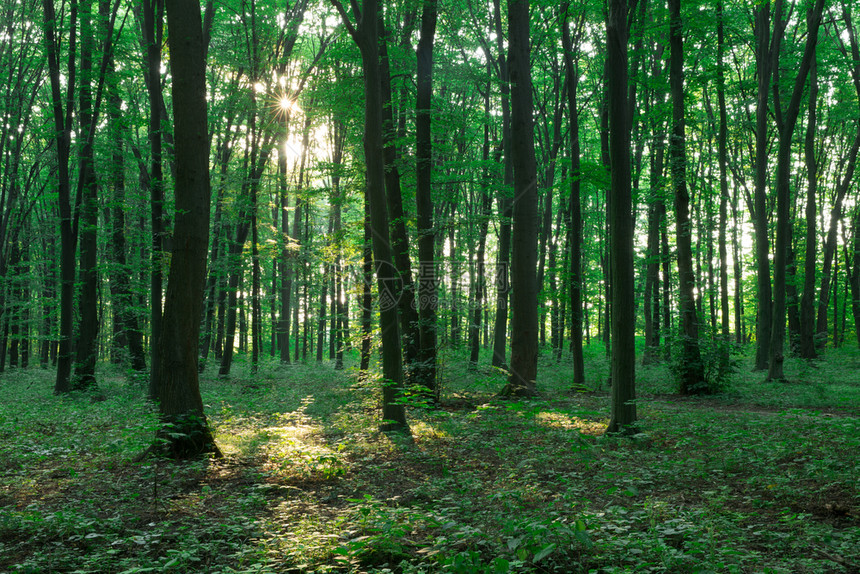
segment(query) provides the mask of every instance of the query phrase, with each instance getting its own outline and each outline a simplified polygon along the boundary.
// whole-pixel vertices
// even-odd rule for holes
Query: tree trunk
[[[532,396],[537,393],[536,385],[538,352],[538,311],[537,307],[538,289],[536,274],[537,264],[537,230],[538,224],[536,167],[534,149],[532,90],[529,54],[529,0],[510,0],[508,7],[508,31],[511,90],[511,128],[514,175],[514,190],[511,271],[512,293],[511,301],[512,307],[510,377],[502,395]]]
[[[280,303],[280,309],[278,327],[278,341],[280,362],[284,364],[290,364],[290,318],[292,287],[292,255],[289,243],[290,229],[288,212],[287,169],[286,154],[279,153],[279,190],[281,214],[281,225],[280,229],[284,244],[280,248],[279,264],[281,279],[279,295]]]
[[[76,263],[75,257],[76,245],[76,236],[73,232],[73,218],[71,206],[69,165],[73,103],[72,98],[75,82],[75,70],[76,34],[70,34],[68,47],[69,59],[65,78],[67,91],[65,103],[61,91],[60,46],[56,28],[57,23],[53,0],[43,0],[44,20],[44,37],[48,62],[51,90],[58,172],[58,196],[60,223],[60,307],[57,370],[54,393],[68,393],[71,389],[71,342],[73,323],[73,301]],[[70,29],[75,29],[77,20],[77,0],[72,0],[69,9]]]
[[[382,123],[382,103],[380,77],[378,16],[379,7],[378,0],[363,0],[361,15],[357,27],[352,25],[343,7],[338,0],[331,0],[340,13],[345,24],[361,52],[365,91],[365,122],[364,149],[367,168],[368,200],[370,207],[370,222],[379,296],[380,322],[383,371],[383,397],[381,430],[409,433],[409,428],[405,415],[405,408],[400,399],[404,382],[397,300],[400,294],[393,290],[398,281],[396,270],[393,264],[389,236],[388,209],[385,190],[385,168],[382,159],[383,144]]]
[[[113,203],[110,209],[111,217],[111,252],[113,263],[111,270],[111,294],[114,308],[125,344],[128,348],[131,368],[139,373],[146,369],[145,355],[143,347],[143,337],[139,326],[137,314],[134,310],[130,282],[130,273],[126,258],[125,191],[125,169],[123,147],[123,122],[118,82],[113,78],[108,82],[109,96],[109,130],[112,142],[112,159],[110,173],[110,185],[113,191]]]
[[[361,309],[361,342],[359,371],[366,378],[370,361],[372,337],[372,292],[373,270],[372,233],[370,214],[369,189],[365,184],[364,195],[364,233],[362,275],[362,290],[358,302]]]
[[[810,8],[807,14],[807,25],[808,29],[806,45],[787,110],[778,115],[779,131],[779,145],[777,155],[776,190],[777,196],[777,209],[773,288],[774,299],[768,362],[768,380],[785,380],[783,368],[786,308],[786,277],[788,245],[791,239],[790,210],[791,200],[790,196],[791,142],[799,111],[803,91],[812,61],[815,57],[818,34],[824,4],[824,0],[817,0],[815,6]],[[781,26],[778,21],[775,26]]]
[[[209,231],[210,192],[209,169],[209,140],[207,132],[206,85],[201,16],[198,3],[191,0],[167,0],[167,14],[169,29],[170,65],[173,82],[176,168],[176,212],[173,247],[166,296],[159,362],[153,365],[153,386],[163,421],[168,424],[160,434],[171,454],[178,458],[195,457],[205,453],[220,454],[207,423],[199,390],[198,371],[198,346]]]
[[[724,29],[724,19],[723,0],[718,0],[717,7],[718,33],[718,58],[717,74],[719,121],[718,146],[720,187],[719,225],[718,240],[719,247],[720,305],[721,328],[723,340],[728,342],[730,337],[730,313],[729,306],[728,273],[727,240],[726,231],[728,224],[728,205],[729,199],[727,161],[728,152],[727,141],[728,122],[725,98]],[[724,362],[728,361],[727,349],[722,358]],[[735,282],[741,282],[741,275],[735,275]]]
[[[755,157],[755,184],[753,218],[755,238],[757,289],[756,351],[755,370],[764,370],[768,368],[769,348],[771,342],[772,314],[772,294],[770,277],[767,192],[768,146],[768,96],[772,71],[772,43],[769,39],[770,31],[770,1],[765,1],[758,6],[755,19],[757,87]],[[781,14],[782,0],[777,0],[775,13]]]
[[[807,171],[807,191],[805,211],[806,224],[804,273],[804,284],[800,304],[799,354],[803,359],[817,359],[814,336],[815,332],[815,311],[814,306],[816,275],[817,236],[816,221],[816,197],[818,185],[818,165],[815,153],[815,140],[817,129],[817,110],[818,88],[817,58],[813,58],[810,65],[807,128],[804,145],[804,154]]]
[[[143,40],[145,49],[146,77],[150,114],[149,121],[149,136],[151,163],[149,178],[151,205],[151,229],[152,235],[150,289],[150,341],[151,361],[153,365],[160,362],[159,354],[161,347],[160,342],[162,318],[163,276],[162,270],[165,227],[163,208],[164,199],[163,180],[162,151],[163,128],[161,82],[160,72],[164,14],[164,0],[143,0]],[[155,380],[150,378],[150,397],[155,398]]]
[[[92,61],[95,41],[92,23],[92,0],[81,0],[80,11],[81,48],[79,94],[79,133],[83,135],[84,144],[79,148],[79,173],[78,192],[81,198],[80,215],[81,220],[79,257],[80,261],[78,303],[79,320],[75,345],[76,357],[72,387],[76,389],[92,388],[96,385],[95,368],[98,353],[97,344],[99,321],[97,306],[98,302],[97,249],[98,203],[94,152],[90,133],[92,122],[98,111],[94,107],[91,83],[93,78]]]
[[[493,346],[492,367],[506,368],[506,352],[508,308],[510,293],[510,276],[509,272],[511,245],[511,225],[513,202],[510,194],[513,183],[513,166],[511,132],[510,89],[507,58],[505,57],[504,42],[501,19],[500,0],[493,0],[493,16],[496,38],[502,112],[502,146],[504,157],[504,180],[498,196],[499,234],[495,280],[497,296],[493,338]]]
[[[562,36],[565,70],[568,86],[568,108],[570,121],[571,161],[570,179],[571,183],[568,228],[568,243],[570,256],[569,277],[570,298],[571,350],[574,368],[572,385],[577,389],[585,384],[584,358],[583,354],[582,287],[583,282],[582,271],[583,235],[581,185],[581,157],[579,130],[579,109],[577,99],[579,76],[579,44],[581,37],[584,19],[584,11],[576,21],[577,32],[575,46],[571,36],[567,18],[570,4],[565,6],[565,16]]]
[[[611,419],[606,432],[630,434],[634,432],[637,418],[635,402],[634,285],[633,258],[633,232],[630,153],[630,114],[628,98],[627,53],[628,36],[627,25],[628,6],[626,0],[610,0],[606,24],[607,41],[606,84],[609,113],[609,148],[611,171],[610,206],[610,253],[612,261],[612,296],[613,308],[611,326],[612,335],[611,368],[612,396]]]
[[[489,171],[490,149],[489,124],[490,110],[490,86],[489,81],[483,94],[484,100],[484,116],[486,121],[483,132],[482,159],[484,163],[480,188],[480,209],[478,225],[478,244],[476,256],[476,270],[474,284],[474,294],[469,336],[470,360],[470,367],[475,368],[478,364],[480,348],[480,338],[486,289],[485,270],[485,262],[486,242],[491,214],[492,201],[490,191]]]
[[[680,0],[669,0],[670,34],[670,84],[673,107],[673,126],[669,149],[672,178],[675,191],[676,230],[677,240],[679,284],[679,311],[681,323],[681,356],[679,361],[680,393],[685,394],[703,393],[707,391],[699,345],[699,333],[694,291],[696,280],[693,268],[692,251],[692,224],[689,214],[689,197],[687,185],[686,148],[683,82],[684,82],[682,25],[680,10]]]
[[[440,394],[436,382],[437,310],[437,275],[435,257],[435,236],[431,181],[432,165],[431,102],[432,93],[433,47],[437,18],[437,0],[424,0],[421,18],[420,37],[417,48],[416,153],[417,177],[416,197],[419,264],[418,289],[419,334],[418,375],[416,382],[426,388],[437,402]]]

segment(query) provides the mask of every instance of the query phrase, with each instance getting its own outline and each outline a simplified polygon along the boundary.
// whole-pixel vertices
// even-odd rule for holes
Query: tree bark
[[[770,41],[770,1],[765,1],[759,5],[755,16],[757,93],[755,143],[755,182],[753,216],[755,235],[756,269],[758,304],[756,326],[756,349],[755,370],[764,370],[768,368],[769,349],[771,341],[772,315],[772,296],[770,274],[770,250],[768,228],[767,182],[768,158],[768,99],[772,70],[772,53],[774,41]],[[779,15],[782,11],[782,0],[776,0],[775,14]],[[774,38],[776,38],[779,25],[774,26]]]
[[[405,378],[410,378],[412,370],[418,366],[420,342],[418,305],[416,303],[416,289],[413,279],[409,239],[406,227],[406,217],[403,207],[400,172],[397,164],[398,150],[396,142],[398,135],[395,128],[393,113],[393,104],[388,52],[388,35],[384,25],[383,15],[380,10],[378,27],[382,38],[379,45],[383,132],[383,158],[385,165],[385,181],[386,195],[391,222],[393,260],[402,282],[401,295],[398,300],[400,326],[403,337],[403,348],[405,364]],[[410,30],[405,30],[408,39]]]
[[[817,212],[816,199],[818,184],[818,165],[815,153],[815,139],[817,128],[817,109],[818,89],[817,58],[813,58],[810,64],[807,126],[804,147],[804,154],[807,172],[807,191],[805,211],[806,225],[804,273],[804,284],[800,304],[800,314],[799,351],[801,357],[807,359],[817,359],[815,344],[815,311],[814,307],[816,270],[817,240],[816,217]]]
[[[152,234],[150,288],[150,342],[151,362],[154,366],[159,361],[162,314],[163,280],[163,254],[165,227],[163,208],[164,199],[162,154],[163,128],[161,81],[160,69],[164,14],[164,0],[143,0],[143,16],[142,20],[144,51],[146,66],[146,82],[149,104],[149,135],[151,168],[148,177],[151,202],[151,230]],[[155,398],[154,379],[150,378],[150,397]]]
[[[728,207],[729,197],[727,164],[728,148],[728,123],[725,96],[725,67],[724,60],[725,38],[724,11],[723,0],[718,0],[717,7],[718,33],[718,53],[717,80],[719,124],[718,145],[720,188],[718,247],[719,254],[720,311],[722,337],[727,343],[730,338],[730,313],[729,306],[728,273],[727,238],[726,231],[728,224]],[[725,363],[728,359],[727,350],[722,358]],[[739,282],[743,278],[736,276],[734,281]]]
[[[437,17],[437,0],[424,0],[421,18],[420,37],[416,52],[417,62],[416,145],[417,181],[416,193],[419,263],[418,290],[419,334],[418,375],[416,382],[426,388],[435,401],[439,400],[439,391],[436,383],[437,307],[437,275],[435,257],[435,232],[433,220],[433,206],[431,190],[432,157],[431,108],[433,59],[433,47]]]
[[[511,133],[510,90],[508,64],[504,49],[504,39],[501,21],[500,0],[493,0],[493,18],[496,36],[497,56],[502,112],[502,146],[504,158],[504,173],[503,184],[498,193],[499,233],[495,280],[497,297],[493,337],[492,367],[506,368],[506,350],[509,299],[511,290],[509,269],[511,249],[511,225],[513,204],[511,194],[511,188],[513,184],[513,173]]]
[[[813,58],[814,60],[824,0],[817,0],[815,6],[810,8],[807,14],[807,39],[805,48],[787,109],[778,116],[782,118],[779,127],[779,144],[777,156],[776,191],[777,209],[773,288],[774,299],[768,362],[767,380],[785,380],[784,370],[783,372],[786,307],[786,277],[788,245],[791,239],[790,198],[791,141],[799,112],[803,91]],[[775,26],[781,26],[778,21]]]
[[[169,29],[170,65],[173,82],[176,170],[176,211],[172,254],[165,303],[163,329],[160,344],[159,362],[153,365],[153,386],[163,421],[167,424],[161,433],[170,453],[177,458],[195,457],[205,453],[220,454],[207,423],[199,390],[198,371],[198,346],[208,243],[210,202],[209,151],[207,128],[206,82],[202,25],[199,4],[192,0],[167,0],[167,16]]]
[[[511,301],[512,305],[510,377],[501,394],[515,396],[534,396],[537,392],[536,386],[538,351],[538,311],[537,307],[538,289],[536,274],[537,264],[537,229],[538,225],[536,165],[534,151],[532,89],[529,53],[529,0],[510,0],[508,7],[508,31],[511,90],[511,126],[514,185],[511,273],[512,291]]]
[[[670,52],[670,85],[673,107],[673,127],[669,148],[671,169],[675,195],[676,226],[679,284],[679,311],[681,323],[681,356],[679,360],[680,394],[695,394],[707,391],[699,344],[698,320],[694,292],[696,277],[693,269],[692,248],[692,224],[689,213],[689,199],[687,179],[684,94],[683,47],[680,0],[669,0],[670,34],[669,40]]]
[[[73,219],[70,196],[70,183],[69,166],[73,103],[72,96],[75,84],[75,70],[76,34],[70,34],[68,46],[69,59],[67,68],[66,83],[67,92],[65,102],[61,90],[60,56],[56,25],[57,21],[53,0],[43,0],[44,22],[44,37],[47,55],[52,98],[51,102],[54,122],[54,143],[56,147],[58,170],[58,196],[60,223],[60,306],[57,369],[54,392],[58,394],[71,391],[71,377],[72,357],[71,342],[73,323],[73,301],[76,263],[75,259],[76,236],[73,232]],[[72,0],[69,8],[70,28],[75,30],[77,19],[77,0]]]
[[[570,179],[571,183],[568,228],[568,242],[570,257],[569,275],[570,301],[570,325],[571,341],[570,345],[573,361],[573,387],[580,388],[585,384],[585,377],[582,330],[582,265],[583,237],[581,183],[581,157],[579,130],[579,109],[577,100],[579,79],[578,59],[579,55],[579,46],[584,18],[584,12],[576,21],[577,32],[575,48],[570,32],[568,20],[570,3],[565,6],[562,37],[565,69],[568,86],[568,106],[570,126],[571,162]]]
[[[612,262],[612,297],[613,309],[611,323],[612,348],[611,355],[612,407],[607,433],[633,434],[637,420],[635,400],[635,380],[633,234],[630,152],[630,114],[628,98],[627,49],[628,39],[627,22],[628,8],[626,0],[610,0],[606,25],[607,40],[606,81],[609,117],[609,150],[611,170],[610,207],[610,254]]]
[[[331,0],[339,12],[345,24],[361,53],[365,92],[365,125],[364,144],[373,253],[378,285],[383,372],[383,394],[381,430],[409,433],[404,404],[398,400],[402,395],[404,379],[397,305],[399,294],[393,288],[398,282],[397,271],[393,264],[390,243],[388,209],[385,191],[385,168],[382,159],[383,144],[382,123],[382,103],[380,77],[378,18],[379,8],[378,0],[363,0],[357,26],[352,25],[343,7],[338,0]]]
[[[79,318],[75,346],[76,358],[72,387],[76,389],[88,389],[96,386],[95,369],[98,354],[97,341],[99,326],[98,309],[98,277],[96,265],[97,252],[98,204],[97,190],[98,186],[95,171],[95,158],[92,140],[92,121],[98,112],[94,107],[92,90],[93,70],[92,61],[95,41],[92,23],[92,0],[83,0],[79,5],[80,31],[81,37],[78,128],[84,142],[79,149],[79,174],[78,191],[81,197],[80,212],[79,281],[81,285],[78,294],[78,310]]]

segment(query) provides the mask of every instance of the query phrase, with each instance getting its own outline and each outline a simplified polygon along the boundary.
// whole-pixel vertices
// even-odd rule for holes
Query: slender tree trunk
[[[755,161],[755,185],[753,219],[755,234],[757,293],[756,349],[755,370],[764,370],[768,368],[769,347],[771,342],[772,314],[772,294],[770,277],[767,192],[768,148],[768,98],[772,68],[771,56],[772,44],[769,40],[770,32],[770,1],[763,1],[757,8],[755,21],[757,85]],[[782,0],[776,0],[776,14],[781,14]]]
[[[84,0],[79,4],[81,31],[81,55],[79,91],[79,133],[83,135],[84,144],[79,148],[79,193],[81,197],[80,218],[79,281],[81,285],[78,297],[78,307],[79,319],[75,346],[76,358],[72,386],[78,390],[96,386],[95,369],[98,354],[97,343],[99,327],[98,308],[98,277],[96,265],[97,253],[98,201],[94,153],[90,131],[93,119],[98,112],[94,107],[91,83],[93,78],[92,61],[95,41],[92,23],[92,0]]]
[[[801,99],[812,59],[814,59],[824,0],[817,0],[815,6],[810,8],[807,14],[807,23],[808,31],[806,45],[794,85],[789,104],[782,117],[779,135],[776,181],[777,203],[776,236],[774,257],[773,302],[773,310],[769,351],[768,380],[785,380],[783,368],[786,308],[786,277],[788,245],[791,239],[790,230],[790,163],[791,142],[800,108]]]
[[[801,357],[807,359],[815,359],[817,355],[814,338],[815,330],[815,311],[814,306],[816,275],[817,236],[816,221],[817,206],[816,199],[818,185],[818,167],[815,149],[817,126],[817,109],[818,89],[817,58],[813,58],[810,66],[807,128],[804,145],[804,154],[807,171],[807,191],[805,211],[806,222],[804,276],[803,292],[800,301],[800,317],[799,352]]]
[[[380,68],[383,132],[383,158],[385,165],[385,181],[386,195],[391,222],[393,261],[397,269],[402,286],[398,300],[400,326],[403,337],[403,349],[406,370],[405,374],[408,379],[419,360],[419,349],[420,343],[418,306],[416,302],[408,234],[406,228],[406,217],[403,207],[400,172],[397,164],[398,148],[393,113],[393,104],[388,52],[388,35],[384,25],[383,15],[380,10],[378,25],[381,37],[380,45]]]
[[[568,241],[570,257],[569,278],[570,298],[571,350],[574,368],[572,385],[577,388],[585,385],[585,375],[583,349],[582,292],[582,270],[583,234],[581,186],[581,156],[579,131],[579,109],[577,100],[579,77],[578,61],[579,47],[584,19],[584,12],[575,23],[577,30],[575,46],[571,36],[567,18],[570,7],[568,3],[565,10],[562,38],[564,53],[565,72],[567,76],[568,90],[568,108],[570,121],[571,163],[570,179],[571,183],[568,229]]]
[[[510,0],[508,7],[508,31],[511,90],[511,128],[514,175],[514,187],[511,271],[512,289],[512,308],[510,377],[502,395],[533,396],[536,392],[538,349],[538,312],[537,308],[538,288],[536,275],[538,238],[537,183],[534,144],[532,92],[529,53],[529,0]]]
[[[71,342],[73,323],[73,302],[76,262],[75,257],[76,245],[71,204],[69,165],[73,103],[72,99],[75,82],[76,33],[70,35],[68,46],[69,59],[65,81],[67,91],[65,102],[61,92],[60,47],[56,26],[57,22],[53,0],[43,0],[44,20],[44,37],[47,55],[52,98],[51,102],[54,122],[54,141],[57,152],[58,178],[58,196],[60,223],[60,307],[57,370],[54,392],[58,394],[71,391],[71,377],[72,355]],[[77,24],[77,0],[72,0],[69,9],[70,29],[75,29]]]
[[[416,382],[428,389],[434,400],[439,401],[439,392],[436,381],[437,311],[437,275],[435,257],[435,232],[433,220],[433,206],[431,189],[432,160],[431,107],[433,60],[433,47],[437,18],[437,0],[424,0],[421,18],[420,37],[416,52],[417,58],[416,146],[417,180],[416,194],[419,265],[418,288],[419,316],[419,375]]]
[[[488,82],[484,95],[484,114],[486,121],[484,128],[482,154],[482,159],[484,163],[480,188],[480,209],[478,227],[478,244],[476,256],[476,270],[474,283],[474,294],[469,336],[470,358],[470,367],[475,368],[478,364],[480,348],[480,338],[486,289],[485,270],[485,262],[486,242],[491,214],[492,201],[489,186],[490,139],[489,134],[490,99],[490,86]]]
[[[131,368],[138,373],[146,369],[145,355],[143,347],[143,337],[139,326],[138,317],[134,309],[130,284],[130,272],[126,257],[125,192],[125,168],[123,148],[123,133],[125,129],[117,83],[114,79],[108,83],[109,91],[109,129],[113,143],[110,181],[113,192],[113,204],[110,209],[111,217],[111,250],[113,262],[111,277],[111,294],[119,326],[122,331],[125,343],[128,347]]]
[[[290,317],[292,286],[292,257],[289,243],[290,231],[288,212],[287,169],[286,157],[282,152],[279,156],[279,188],[280,204],[282,216],[280,232],[285,241],[280,250],[279,264],[281,279],[279,296],[280,302],[280,309],[278,327],[278,341],[280,362],[284,364],[290,364]]]
[[[164,0],[143,0],[143,16],[142,20],[146,67],[146,81],[149,103],[149,136],[151,163],[149,182],[151,202],[151,229],[152,235],[150,289],[150,347],[152,364],[160,363],[160,340],[162,325],[163,273],[163,243],[165,232],[165,226],[163,210],[164,197],[162,155],[162,128],[161,59],[164,13]],[[155,398],[154,379],[150,379],[150,397]]]
[[[696,280],[693,269],[691,238],[692,234],[692,224],[689,214],[689,199],[687,180],[684,93],[682,22],[680,12],[680,0],[669,0],[670,24],[670,80],[673,108],[673,126],[669,149],[673,184],[675,189],[676,232],[677,238],[679,285],[679,312],[681,321],[682,355],[679,362],[680,370],[680,390],[682,394],[702,393],[707,391],[699,346],[699,333],[694,291]]]
[[[368,372],[371,353],[372,333],[372,292],[373,270],[372,235],[370,216],[370,203],[368,199],[369,189],[365,184],[364,219],[364,233],[362,275],[363,277],[362,288],[358,303],[361,310],[361,326],[360,373],[366,377]]]
[[[361,52],[365,91],[365,127],[364,144],[372,238],[372,246],[378,283],[383,372],[383,397],[381,430],[386,431],[409,432],[404,405],[399,401],[404,383],[400,333],[397,306],[398,293],[391,291],[397,280],[393,263],[389,237],[388,209],[385,190],[385,168],[382,159],[383,143],[382,104],[380,76],[378,17],[379,9],[378,0],[362,0],[362,12],[357,27],[352,25],[343,7],[338,0],[332,0]]]
[[[509,270],[511,246],[511,226],[513,203],[511,195],[511,188],[513,184],[513,175],[509,76],[507,59],[505,55],[500,6],[500,0],[493,0],[494,21],[497,49],[502,112],[502,146],[504,157],[504,174],[503,185],[498,194],[499,234],[495,280],[497,297],[493,339],[492,367],[506,368],[506,353],[508,306],[511,288]]]
[[[719,247],[720,305],[721,330],[724,341],[728,342],[730,338],[730,318],[728,280],[728,264],[726,231],[728,224],[728,206],[729,198],[727,164],[728,148],[727,144],[728,134],[728,123],[725,96],[725,75],[724,52],[725,41],[723,0],[718,0],[717,7],[718,33],[718,62],[717,71],[719,122],[718,145],[720,189],[719,224],[718,241]],[[735,282],[741,282],[741,275],[735,275]],[[727,362],[728,356],[724,354],[723,361]]]
[[[633,260],[633,227],[630,159],[630,114],[628,98],[627,51],[628,38],[627,21],[628,8],[626,0],[610,0],[606,25],[607,41],[606,84],[609,114],[609,151],[611,166],[610,213],[610,253],[612,260],[612,344],[611,367],[612,395],[611,419],[607,429],[608,433],[634,433],[637,418],[635,402],[634,285]]]

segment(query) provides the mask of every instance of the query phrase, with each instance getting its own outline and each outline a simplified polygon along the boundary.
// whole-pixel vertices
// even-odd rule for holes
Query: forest
[[[860,572],[860,174],[860,27],[852,0],[621,0],[552,2],[545,0],[4,0],[0,6],[0,444],[0,572],[397,573]]]

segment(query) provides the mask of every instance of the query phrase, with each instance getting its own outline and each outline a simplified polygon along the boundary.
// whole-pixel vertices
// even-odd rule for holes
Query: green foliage
[[[739,350],[735,343],[718,335],[713,336],[705,331],[700,338],[698,344],[701,360],[703,365],[704,379],[699,385],[691,389],[693,394],[704,394],[708,395],[720,393],[729,387],[732,377],[737,371],[738,364],[737,357]],[[671,359],[668,364],[676,383],[676,390],[679,386],[684,358],[682,336],[679,336],[671,340]]]

